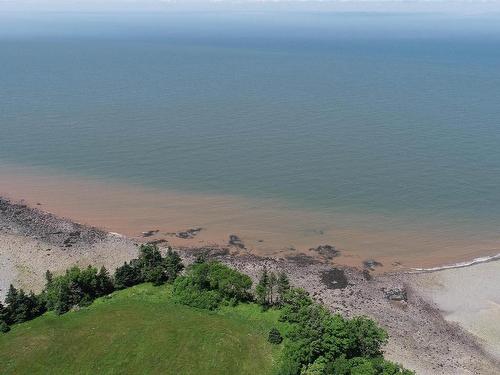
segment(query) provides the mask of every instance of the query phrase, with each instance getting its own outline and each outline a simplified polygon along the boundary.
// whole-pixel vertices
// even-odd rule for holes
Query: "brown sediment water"
[[[150,188],[138,185],[71,176],[10,166],[0,166],[0,195],[16,200],[20,200],[44,210],[83,223],[133,237],[142,237],[142,231],[159,230],[152,239],[165,239],[174,246],[185,246],[226,245],[231,234],[239,236],[249,251],[258,255],[273,256],[291,256],[301,253],[316,255],[308,249],[324,244],[335,246],[342,254],[332,260],[336,263],[362,267],[363,260],[374,259],[384,265],[379,270],[388,271],[396,269],[417,267],[426,268],[461,262],[482,256],[497,255],[500,251],[500,235],[489,233],[463,233],[458,230],[443,229],[432,225],[398,225],[397,218],[368,214],[327,213],[293,208],[279,201],[252,199],[226,195],[187,193]],[[172,236],[172,232],[182,231],[197,227],[204,228],[193,239],[183,239]]]

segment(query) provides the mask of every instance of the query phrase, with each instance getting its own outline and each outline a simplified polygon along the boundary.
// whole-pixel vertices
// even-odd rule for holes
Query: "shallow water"
[[[225,241],[229,233],[240,233],[258,252],[273,254],[330,243],[341,248],[348,259],[381,258],[388,264],[399,261],[417,268],[497,252],[500,247],[500,129],[500,24],[491,18],[450,18],[434,15],[386,15],[284,14],[277,20],[267,14],[186,14],[142,15],[125,19],[108,15],[77,18],[72,24],[57,18],[50,20],[9,18],[0,31],[0,95],[1,163],[0,192],[23,198],[42,200],[46,207],[127,234],[154,227],[177,230],[197,225],[207,227],[205,241]],[[86,194],[85,206],[81,208],[80,194]]]

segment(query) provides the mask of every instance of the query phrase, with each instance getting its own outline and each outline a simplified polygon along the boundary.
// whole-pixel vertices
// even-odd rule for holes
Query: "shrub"
[[[283,340],[283,338],[280,333],[277,329],[273,327],[269,332],[268,337],[268,341],[273,344],[280,344]]]
[[[5,333],[9,332],[10,331],[10,327],[5,321],[1,320],[0,323],[0,332]]]
[[[193,284],[191,279],[187,277],[181,276],[176,279],[173,286],[173,299],[178,303],[189,306],[209,310],[214,310],[219,307],[222,301],[222,295],[216,290],[206,290],[200,289],[198,285]]]
[[[253,282],[249,277],[218,262],[213,261],[211,262],[197,263],[192,265],[185,276],[179,277],[174,283],[173,291],[174,299],[179,302],[190,306],[209,309],[214,309],[224,302],[234,304],[250,300],[251,296],[249,291]]]

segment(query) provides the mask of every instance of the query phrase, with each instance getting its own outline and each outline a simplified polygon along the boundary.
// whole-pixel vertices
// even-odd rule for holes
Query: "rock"
[[[386,298],[387,299],[393,301],[407,301],[407,294],[405,289],[403,288],[393,288],[389,289],[383,289],[384,294]]]
[[[367,260],[363,261],[363,266],[367,269],[373,270],[377,267],[379,267],[383,266],[383,264],[379,262],[372,259]]]
[[[151,231],[142,232],[142,236],[145,237],[150,237],[158,233],[160,231],[158,230],[149,230]]]
[[[369,271],[366,269],[364,270],[363,270],[362,274],[365,280],[367,281],[371,281],[373,278]]]
[[[243,241],[236,235],[233,235],[233,234],[229,236],[229,245],[237,247],[243,249],[245,249],[245,246]]]
[[[322,256],[327,259],[331,259],[339,255],[340,253],[334,246],[328,245],[321,245],[317,247],[308,249],[311,251],[315,251]]]
[[[311,256],[304,254],[300,253],[296,255],[290,255],[286,256],[286,259],[295,263],[300,267],[310,266],[316,264],[320,263],[320,261]]]
[[[192,228],[185,231],[176,232],[174,235],[178,238],[185,239],[191,239],[195,237],[202,229],[203,228]]]

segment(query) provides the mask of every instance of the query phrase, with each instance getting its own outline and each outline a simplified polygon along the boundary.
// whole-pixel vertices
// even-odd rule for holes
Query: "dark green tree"
[[[273,327],[269,332],[268,337],[268,341],[273,344],[280,344],[283,340],[283,338],[280,333],[279,330]]]
[[[278,302],[281,305],[283,303],[285,295],[290,289],[290,283],[288,277],[285,272],[280,272],[278,276],[277,284],[277,288]]]
[[[275,274],[276,273],[270,272],[269,275],[269,282],[268,291],[267,302],[269,306],[273,306],[275,300],[274,296],[277,283],[278,280]]]
[[[114,290],[114,283],[107,270],[103,265],[96,277],[96,287],[97,291],[96,292],[96,296],[102,296],[107,295],[113,292]]]
[[[0,321],[0,332],[2,333],[6,333],[10,331],[10,327],[5,321],[1,320]]]
[[[138,267],[135,267],[125,262],[123,266],[119,267],[115,270],[114,279],[115,289],[122,289],[127,288],[142,282],[141,273]]]
[[[163,259],[159,250],[157,246],[153,244],[144,244],[146,245],[141,245],[139,250],[140,252],[138,259],[137,264],[141,272],[141,277],[142,281],[147,282],[158,282],[159,278],[158,271],[159,268],[162,268],[163,264]]]
[[[366,317],[360,316],[352,319],[348,321],[350,336],[352,342],[348,351],[348,355],[351,357],[373,357],[382,355],[382,346],[387,342],[388,336],[385,330],[381,328],[372,320]]]
[[[177,252],[173,251],[169,248],[166,255],[164,259],[163,265],[166,276],[166,280],[169,282],[173,282],[181,271],[183,270],[184,266],[181,258]]]
[[[266,308],[268,307],[269,281],[269,277],[268,272],[266,267],[264,267],[255,290],[256,296],[256,302],[263,307]]]
[[[53,277],[53,275],[48,269],[45,274],[46,284],[46,286],[50,285],[52,283]]]

